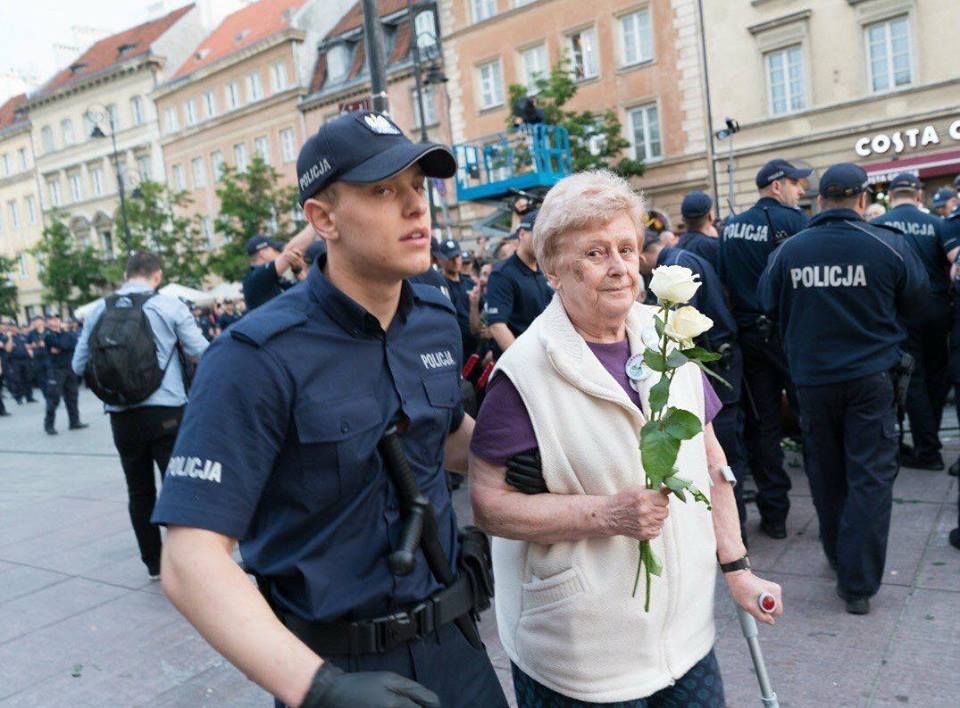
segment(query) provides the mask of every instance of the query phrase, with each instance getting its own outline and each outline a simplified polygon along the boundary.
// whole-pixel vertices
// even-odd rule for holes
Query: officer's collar
[[[527,265],[519,256],[516,252],[511,257],[515,262],[522,272],[526,274],[531,274],[535,275],[541,271],[537,270],[534,270]]]
[[[809,223],[810,227],[830,221],[842,220],[845,221],[863,221],[863,217],[853,209],[845,208],[837,208],[823,211],[812,218]]]
[[[307,280],[311,294],[321,307],[340,327],[353,336],[358,336],[363,333],[374,335],[380,335],[382,328],[377,318],[331,283],[322,270],[326,264],[326,254],[321,254],[310,269]],[[404,323],[414,303],[412,287],[405,279],[401,287],[400,299],[396,315]]]

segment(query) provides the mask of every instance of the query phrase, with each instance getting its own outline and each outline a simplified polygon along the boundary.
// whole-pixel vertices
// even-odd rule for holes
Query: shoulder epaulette
[[[253,344],[257,347],[261,347],[272,338],[282,333],[307,322],[307,315],[299,309],[294,307],[285,308],[261,308],[231,325],[228,331],[234,339]]]
[[[437,287],[430,285],[418,283],[411,283],[415,300],[419,302],[441,308],[455,315],[456,310],[452,303]]]

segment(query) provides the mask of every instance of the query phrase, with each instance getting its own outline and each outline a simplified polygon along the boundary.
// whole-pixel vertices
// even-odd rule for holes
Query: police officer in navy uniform
[[[953,291],[953,301],[950,340],[949,379],[954,388],[957,410],[958,421],[960,421],[960,359],[960,275],[954,268],[952,285]],[[943,244],[950,262],[954,263],[960,250],[960,200],[953,198],[951,211],[942,221]],[[949,467],[949,474],[953,476],[960,474],[960,457]]]
[[[71,363],[79,338],[78,332],[63,329],[59,316],[53,315],[48,318],[44,339],[48,358],[43,390],[46,404],[44,428],[47,434],[56,435],[55,422],[56,412],[62,397],[67,410],[70,430],[77,430],[87,428],[87,424],[81,422],[78,407],[79,378],[72,370]]]
[[[490,334],[501,352],[506,350],[520,334],[524,332],[538,315],[542,313],[553,297],[553,292],[537,263],[533,243],[533,230],[539,210],[531,210],[523,214],[518,227],[513,235],[517,243],[517,251],[491,272],[487,288],[485,310]]]
[[[721,233],[718,272],[728,291],[744,360],[745,424],[744,434],[750,470],[758,488],[756,502],[761,518],[761,528],[770,538],[783,539],[787,535],[785,522],[789,511],[790,480],[783,467],[781,412],[782,395],[785,390],[792,396],[792,387],[775,327],[762,310],[757,295],[757,284],[770,255],[777,246],[806,226],[806,218],[797,206],[804,193],[803,181],[811,174],[812,170],[795,167],[785,160],[775,159],[764,165],[755,178],[761,198],[749,209],[727,220]]]
[[[705,346],[722,355],[722,359],[710,365],[712,370],[724,379],[729,385],[717,383],[714,388],[723,406],[713,421],[714,431],[727,457],[728,471],[733,477],[735,498],[741,525],[741,533],[745,543],[747,538],[746,525],[747,514],[742,492],[742,483],[747,469],[743,441],[743,412],[741,404],[743,369],[742,355],[736,339],[737,326],[727,304],[723,285],[711,264],[703,257],[679,247],[665,247],[657,232],[648,231],[639,262],[640,273],[649,276],[656,267],[674,265],[686,267],[699,277],[701,285],[689,302],[713,321],[713,326],[703,337]]]
[[[48,357],[45,341],[46,327],[46,319],[40,315],[32,317],[30,325],[30,331],[28,335],[28,343],[32,352],[31,373],[31,384],[39,387],[42,394],[44,390],[43,382],[46,376]]]
[[[682,249],[693,253],[709,262],[713,269],[717,269],[719,253],[719,235],[714,225],[713,204],[712,197],[701,191],[693,191],[684,196],[681,206],[681,213],[686,228],[685,232],[680,235],[677,246]]]
[[[931,211],[937,216],[946,218],[950,213],[950,202],[956,198],[956,192],[952,189],[948,187],[942,187],[936,191],[931,200]]]
[[[471,331],[470,324],[470,310],[469,293],[476,285],[472,278],[460,272],[462,265],[462,252],[460,244],[456,240],[449,239],[440,242],[437,251],[437,257],[450,299],[456,310],[456,314],[462,340],[462,354],[464,360],[477,349],[477,341]]]
[[[9,358],[10,364],[10,390],[18,405],[25,401],[29,403],[36,402],[33,391],[33,352],[30,340],[30,331],[25,327],[20,326],[12,335],[12,347]]]
[[[930,283],[924,306],[903,323],[907,331],[906,350],[914,357],[915,367],[910,382],[906,406],[913,442],[913,450],[905,450],[901,456],[901,465],[908,467],[935,470],[944,469],[939,431],[948,385],[949,348],[948,339],[951,324],[949,266],[943,223],[940,218],[921,210],[923,186],[918,177],[907,171],[895,176],[888,185],[891,209],[871,222],[896,228],[905,234],[905,241],[914,251],[924,266]]]
[[[13,346],[12,335],[12,329],[9,324],[0,322],[0,417],[5,417],[10,415],[5,406],[3,388],[5,384],[9,387],[9,369],[10,365],[9,361]]]
[[[306,250],[313,240],[313,230],[308,226],[287,243],[261,235],[252,236],[246,243],[246,250],[250,263],[250,267],[242,282],[244,300],[249,312],[290,288],[297,281],[284,278],[288,270],[298,280],[305,266],[304,257]]]
[[[899,364],[905,334],[899,320],[909,320],[923,304],[928,278],[921,262],[897,229],[867,223],[861,218],[867,203],[868,178],[864,169],[844,162],[828,169],[820,179],[818,201],[822,212],[812,219],[809,228],[783,244],[773,255],[760,283],[759,293],[763,307],[777,315],[790,371],[797,388],[804,438],[805,466],[818,516],[821,542],[828,560],[837,572],[839,593],[851,614],[869,613],[869,598],[878,591],[883,575],[892,504],[892,490],[898,467],[894,386],[890,371]]]
[[[464,470],[473,421],[463,413],[460,397],[460,338],[451,302],[432,286],[412,285],[404,279],[425,271],[430,259],[430,222],[425,177],[452,178],[456,163],[446,146],[410,142],[388,117],[355,111],[328,122],[304,144],[297,162],[301,203],[308,221],[327,242],[327,251],[303,282],[251,313],[214,342],[201,362],[153,520],[169,527],[163,553],[162,581],[165,592],[208,641],[242,671],[288,706],[355,708],[385,706],[507,706],[499,682],[482,645],[471,637],[476,598],[464,572],[445,590],[418,550],[411,574],[395,575],[388,557],[400,547],[406,512],[381,446],[394,425],[417,488],[435,513],[437,540],[452,570],[468,543],[461,542],[443,468]],[[237,540],[246,568],[261,578],[269,606],[230,555]]]

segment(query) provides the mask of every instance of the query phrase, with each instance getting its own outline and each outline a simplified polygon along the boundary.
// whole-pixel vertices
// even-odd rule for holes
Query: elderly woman
[[[546,310],[502,357],[475,426],[470,466],[472,504],[478,524],[493,535],[497,617],[501,641],[511,661],[519,707],[612,704],[624,707],[680,705],[722,706],[725,699],[714,653],[713,593],[716,561],[737,567],[724,575],[734,600],[758,619],[773,625],[774,617],[757,609],[758,594],[769,591],[782,607],[779,585],[754,577],[745,558],[732,488],[723,473],[727,461],[709,423],[719,407],[715,394],[692,363],[676,370],[669,401],[696,414],[706,426],[703,433],[681,445],[678,461],[680,474],[710,494],[714,510],[646,489],[638,446],[639,432],[650,414],[649,390],[657,375],[639,381],[627,379],[626,360],[646,347],[656,309],[635,302],[640,287],[638,239],[644,228],[643,201],[622,179],[601,170],[567,177],[549,191],[533,232],[537,257],[557,294]],[[631,596],[638,561],[638,540],[650,540],[665,569],[653,582],[650,612],[644,612],[644,598]],[[508,481],[508,461],[535,448],[539,450],[542,494],[525,494],[537,490],[536,480]]]

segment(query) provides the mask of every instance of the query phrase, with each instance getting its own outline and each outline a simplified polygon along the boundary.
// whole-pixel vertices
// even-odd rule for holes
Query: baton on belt
[[[379,448],[389,475],[396,489],[405,518],[398,549],[391,553],[388,560],[392,572],[396,575],[408,575],[413,571],[416,563],[416,552],[418,547],[422,550],[430,571],[438,581],[447,588],[457,581],[440,542],[435,512],[429,501],[419,490],[399,438],[396,425],[392,424],[385,432],[379,443]],[[453,620],[469,643],[479,650],[483,645],[476,628],[467,614]]]
[[[740,623],[743,634],[746,639],[757,676],[761,691],[761,700],[764,708],[779,708],[779,703],[776,694],[772,688],[762,653],[758,637],[758,627],[754,617],[738,605],[737,610]],[[759,608],[764,612],[770,613],[776,610],[776,600],[771,594],[763,592],[759,595],[757,600]]]

